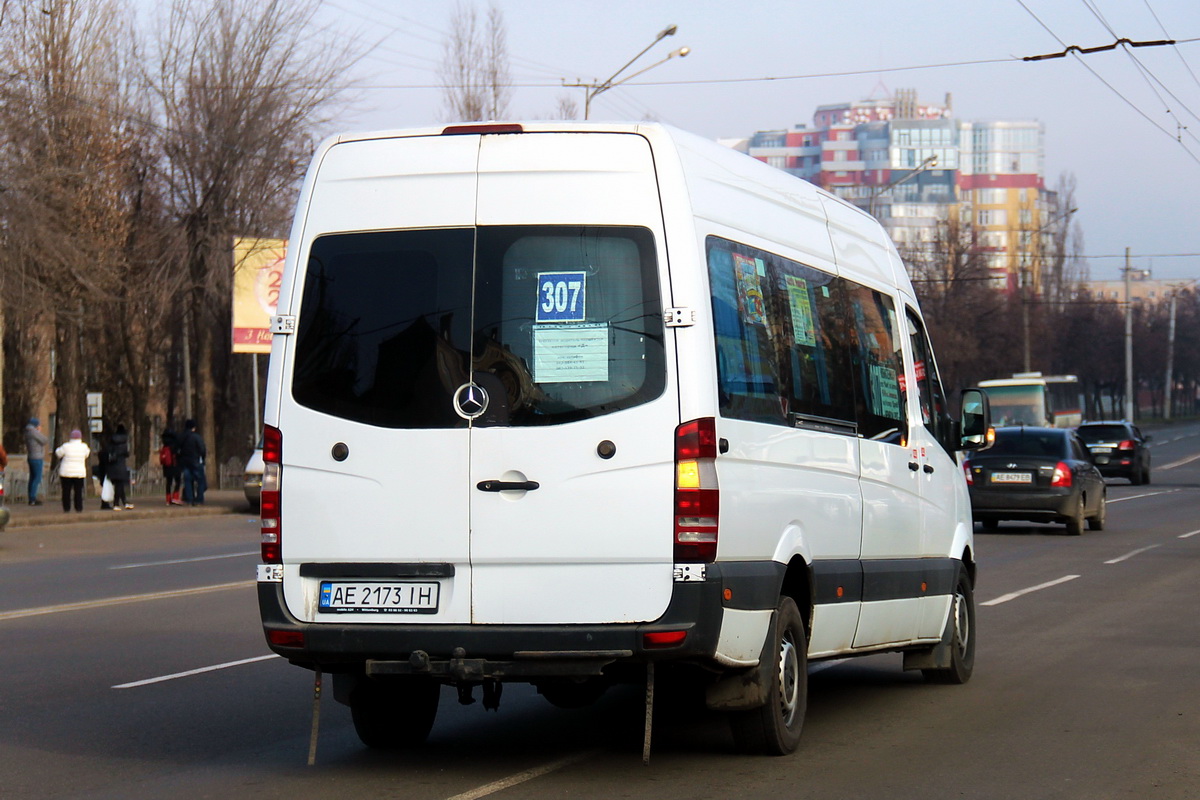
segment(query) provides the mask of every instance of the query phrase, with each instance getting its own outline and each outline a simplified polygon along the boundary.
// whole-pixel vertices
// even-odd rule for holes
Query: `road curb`
[[[154,508],[113,511],[105,510],[86,510],[82,512],[56,513],[40,513],[27,516],[16,511],[4,530],[9,531],[33,528],[53,527],[86,523],[109,523],[114,522],[237,514],[242,513],[249,515],[250,511],[222,505],[210,506],[180,506],[158,509]]]

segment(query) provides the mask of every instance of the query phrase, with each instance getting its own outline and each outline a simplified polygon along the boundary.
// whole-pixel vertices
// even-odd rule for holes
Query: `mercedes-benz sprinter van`
[[[610,683],[670,674],[699,687],[709,708],[728,713],[740,747],[780,755],[796,748],[805,711],[807,661],[895,650],[933,681],[965,682],[973,667],[975,558],[968,496],[957,453],[984,444],[987,399],[968,389],[962,421],[951,419],[912,285],[886,232],[868,215],[816,187],[727,148],[659,124],[539,123],[469,125],[330,138],[318,148],[301,190],[274,327],[266,415],[259,599],[268,645],[294,664],[331,674],[365,744],[386,747],[420,742],[431,731],[443,685],[495,708],[503,682],[531,682],[552,703],[569,707],[594,700]]]

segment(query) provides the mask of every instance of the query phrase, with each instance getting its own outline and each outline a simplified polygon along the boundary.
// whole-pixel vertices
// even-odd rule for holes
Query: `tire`
[[[1106,493],[1102,493],[1098,509],[1095,515],[1087,520],[1087,525],[1089,530],[1096,531],[1100,531],[1104,530],[1107,516],[1106,502]]]
[[[1082,535],[1085,524],[1085,510],[1083,497],[1080,495],[1075,512],[1066,520],[1066,531],[1067,535],[1076,536]]]
[[[1151,471],[1149,465],[1148,465],[1143,468],[1142,475],[1142,482],[1145,484],[1151,484]]]
[[[999,520],[995,519],[983,519],[981,522],[982,528],[987,531],[994,531],[998,529],[999,525]]]
[[[973,589],[970,579],[965,570],[960,571],[942,640],[950,647],[951,661],[948,667],[921,669],[926,681],[939,684],[965,684],[972,676],[976,649],[974,632],[976,616]]]
[[[1134,468],[1130,474],[1130,481],[1132,485],[1140,485],[1146,480],[1146,473],[1140,468]]]
[[[424,678],[404,678],[388,680],[378,680],[363,676],[357,680],[350,694],[350,707],[355,731],[364,745],[371,748],[391,750],[420,745],[428,737],[436,717],[440,695],[440,684]]]
[[[761,707],[732,714],[730,720],[734,741],[740,751],[776,755],[787,755],[794,751],[799,744],[807,703],[807,641],[803,621],[793,598],[782,596],[772,617],[772,627],[763,658],[771,658],[766,689],[767,702]]]

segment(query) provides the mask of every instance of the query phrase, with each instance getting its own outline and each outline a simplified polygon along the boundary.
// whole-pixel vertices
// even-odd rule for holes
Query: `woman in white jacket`
[[[87,461],[91,452],[89,446],[82,441],[81,431],[77,429],[70,432],[70,440],[58,447],[55,452],[60,460],[58,471],[62,488],[62,506],[64,512],[69,512],[71,507],[70,497],[74,494],[74,507],[76,512],[81,512],[83,507],[83,493],[87,471]]]

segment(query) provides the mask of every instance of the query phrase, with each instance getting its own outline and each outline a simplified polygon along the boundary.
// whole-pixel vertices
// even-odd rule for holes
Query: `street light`
[[[677,26],[671,25],[658,33],[653,41],[608,78],[602,82],[584,83],[579,81],[570,84],[563,82],[563,87],[583,88],[587,89],[585,96],[585,120],[589,118],[591,101],[598,95],[610,89],[620,85],[664,63],[674,57],[685,57],[691,52],[689,47],[682,47],[669,53],[662,59],[636,72],[617,80],[618,76],[632,65],[656,44],[663,39],[676,33]]]
[[[937,155],[931,155],[924,159],[916,168],[900,178],[874,190],[870,197],[868,210],[871,216],[875,216],[875,212],[876,200],[885,193],[928,170],[936,167],[937,163]]]

